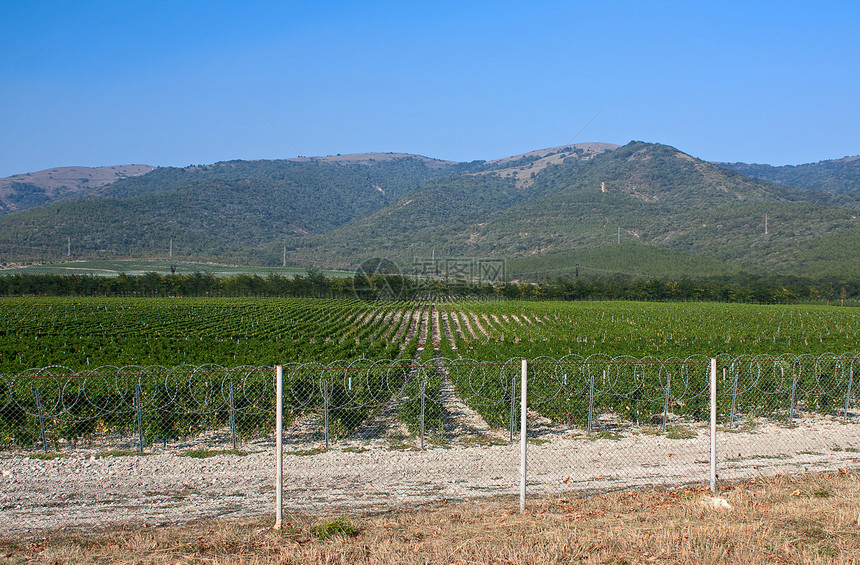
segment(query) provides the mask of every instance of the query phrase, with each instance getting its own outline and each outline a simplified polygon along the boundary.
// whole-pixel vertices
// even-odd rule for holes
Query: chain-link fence
[[[347,509],[361,512],[433,501],[519,493],[522,458],[521,414],[526,413],[527,487],[530,493],[617,489],[648,484],[708,483],[710,467],[710,357],[675,359],[570,356],[562,358],[536,358],[528,361],[526,410],[522,412],[522,360],[493,363],[435,357],[423,363],[406,360],[320,364],[291,364],[282,366],[284,505],[289,509]],[[154,492],[172,492],[169,479],[215,501],[229,491],[208,486],[207,477],[219,469],[216,480],[243,491],[239,507],[263,512],[275,503],[276,368],[269,367],[226,368],[211,366],[103,368],[80,373],[54,366],[0,379],[0,450],[6,462],[24,461],[43,452],[67,458],[39,463],[39,477],[18,484],[18,489],[66,488],[78,465],[103,465],[114,481],[123,475],[101,462],[105,454],[155,453],[157,459],[138,458],[129,476],[159,483]],[[860,367],[860,355],[718,357],[716,361],[717,473],[723,479],[857,466],[860,434],[855,375]],[[220,456],[218,465],[179,466],[179,456],[195,451]],[[32,466],[10,466],[20,480]],[[57,485],[49,487],[51,473],[58,474]],[[202,512],[207,506],[197,499],[195,508]]]
[[[214,365],[172,367],[106,367],[80,372],[57,366],[29,370],[19,375],[0,377],[0,449],[42,449],[45,453],[79,448],[106,449],[123,449],[166,448],[196,440],[212,442],[214,437],[233,445],[272,433],[274,418],[273,371],[271,367],[250,367],[226,368]]]

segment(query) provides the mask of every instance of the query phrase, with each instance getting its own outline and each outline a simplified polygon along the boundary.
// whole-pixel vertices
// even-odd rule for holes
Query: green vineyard
[[[34,298],[1,300],[0,445],[29,447],[125,438],[140,446],[171,442],[221,430],[237,442],[271,434],[274,424],[274,365],[283,365],[285,418],[289,428],[307,432],[305,440],[375,437],[391,427],[410,437],[444,435],[463,408],[473,411],[488,430],[515,429],[520,359],[530,360],[530,408],[556,425],[589,432],[599,428],[605,415],[630,424],[666,427],[667,420],[704,421],[708,409],[707,372],[710,357],[718,358],[720,380],[718,404],[722,420],[729,426],[761,416],[789,421],[799,413],[851,417],[855,404],[858,357],[840,352],[856,351],[860,318],[853,308],[706,304],[499,302],[380,303],[331,299]]]
[[[860,344],[860,315],[855,308],[816,306],[765,306],[705,303],[558,302],[374,303],[340,299],[200,298],[2,298],[0,304],[0,374],[13,374],[35,367],[59,365],[79,371],[98,366],[197,365],[212,363],[227,367],[351,359],[391,359],[410,355],[410,340],[440,348],[441,356],[493,361],[523,357],[605,354],[664,358],[697,355],[816,354],[856,350]]]

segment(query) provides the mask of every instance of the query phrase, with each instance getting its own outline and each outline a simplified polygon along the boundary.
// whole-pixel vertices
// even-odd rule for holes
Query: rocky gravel
[[[90,529],[123,524],[134,526],[172,524],[205,518],[274,514],[275,494],[275,447],[271,438],[242,445],[243,454],[222,454],[202,459],[186,456],[177,448],[137,455],[107,455],[94,449],[79,449],[46,461],[17,451],[0,453],[0,531],[10,535],[32,535],[50,528]],[[413,437],[383,437],[368,441],[338,441],[327,452],[312,442],[285,445],[284,472],[285,511],[365,514],[412,507],[430,502],[501,495],[516,496],[519,491],[520,444],[503,441],[504,433],[471,433],[455,438],[433,437],[422,452]],[[566,489],[605,490],[648,484],[675,485],[708,481],[709,430],[704,426],[688,426],[680,437],[637,428],[598,433],[589,437],[577,430],[544,428],[542,436],[528,439],[529,492],[537,494],[556,493]],[[857,466],[860,455],[860,424],[845,424],[835,418],[815,418],[790,427],[763,421],[741,431],[722,431],[717,435],[721,478],[730,479],[777,473],[798,473]]]

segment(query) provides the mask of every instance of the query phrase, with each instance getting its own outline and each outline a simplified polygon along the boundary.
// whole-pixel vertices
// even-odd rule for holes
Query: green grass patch
[[[510,445],[511,442],[494,436],[468,436],[462,439],[462,443],[467,446],[493,446]]]
[[[249,452],[235,449],[223,450],[211,450],[204,448],[189,450],[179,455],[182,456],[202,459],[222,455],[233,455],[244,456],[249,454]]]
[[[666,430],[666,437],[669,439],[691,439],[696,437],[697,435],[694,431],[682,426],[668,426]]]
[[[396,451],[417,451],[420,449],[412,444],[407,442],[401,441],[394,441],[389,444],[388,449]]]
[[[318,448],[313,448],[301,450],[290,451],[286,453],[287,455],[304,456],[311,456],[326,452],[325,448],[321,447],[316,447]]]
[[[448,449],[452,447],[451,443],[442,435],[438,434],[439,435],[432,435],[426,439],[425,437],[427,443],[434,447]]]
[[[339,537],[356,537],[360,530],[344,517],[340,517],[313,527],[311,531],[315,536],[322,540],[328,540]]]
[[[117,449],[115,450],[111,450],[99,453],[96,457],[98,458],[111,457],[136,456],[150,455],[149,453],[136,450]]]
[[[607,431],[602,431],[587,436],[587,440],[593,441],[605,439],[606,440],[613,440],[615,441],[623,439],[624,436],[615,432]]]
[[[47,460],[52,460],[60,458],[66,458],[70,456],[67,454],[55,452],[50,452],[48,453],[32,453],[27,456],[32,459]]]

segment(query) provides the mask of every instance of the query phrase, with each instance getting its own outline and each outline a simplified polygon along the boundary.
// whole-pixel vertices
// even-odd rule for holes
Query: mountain
[[[37,208],[0,218],[0,254],[9,261],[58,259],[67,253],[67,238],[71,238],[73,257],[155,257],[164,255],[173,239],[173,249],[178,257],[261,261],[259,247],[273,240],[281,240],[292,234],[324,233],[357,217],[361,218],[456,164],[403,154],[366,154],[328,158],[269,161],[232,161],[203,166],[157,168],[144,175],[125,179],[84,192],[75,200]]]
[[[835,160],[829,160],[793,166],[789,165],[777,167],[763,164],[729,163],[717,163],[721,166],[726,167],[746,175],[785,185],[835,194],[848,194],[860,196],[860,156],[853,156]]]
[[[142,175],[155,168],[148,165],[118,165],[105,167],[60,167],[29,173],[0,178],[0,215],[23,210],[78,194],[85,191],[112,183],[120,179]]]
[[[857,262],[851,250],[827,238],[858,226],[856,201],[819,192],[786,187],[749,177],[692,157],[670,146],[633,141],[617,149],[592,153],[561,152],[562,158],[531,176],[526,163],[517,176],[500,169],[436,178],[392,204],[322,235],[294,239],[291,255],[297,262],[338,265],[369,250],[408,265],[414,257],[428,257],[434,252],[452,256],[504,258],[517,263],[516,271],[544,271],[548,261],[556,275],[573,271],[576,262],[595,261],[595,253],[605,256],[598,262],[605,270],[660,275],[668,272],[666,258],[649,260],[655,271],[642,264],[632,266],[612,249],[620,243],[637,243],[641,254],[645,248],[659,248],[676,253],[674,264],[681,265],[680,255],[707,259],[707,268],[693,260],[689,276],[721,269],[725,272],[741,269],[804,273],[809,269],[831,272],[848,269]],[[823,244],[833,248],[827,255],[810,251]],[[764,235],[764,214],[769,214],[769,232]]]
[[[709,163],[666,145],[636,141],[623,145],[589,143],[544,149],[500,159],[457,163],[404,154],[364,154],[271,161],[234,161],[182,168],[162,168],[82,192],[76,199],[0,217],[0,262],[65,260],[70,237],[73,258],[165,258],[172,239],[174,257],[185,260],[208,260],[280,265],[286,248],[287,262],[295,266],[353,268],[369,257],[389,257],[408,271],[416,257],[442,256],[503,259],[509,263],[508,272],[522,280],[574,274],[577,263],[587,276],[623,273],[633,275],[706,277],[745,271],[816,277],[856,277],[860,269],[855,251],[860,243],[859,200],[849,192],[837,194],[782,185]]]

